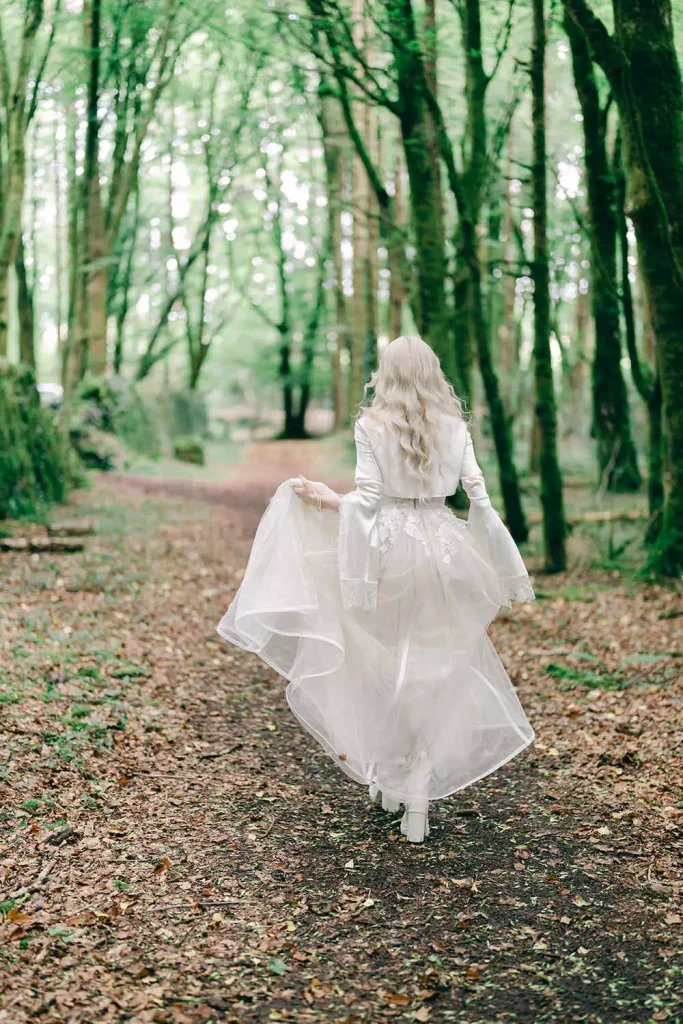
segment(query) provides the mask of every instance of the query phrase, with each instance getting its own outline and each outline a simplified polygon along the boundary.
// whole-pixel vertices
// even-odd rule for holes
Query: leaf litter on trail
[[[683,766],[679,592],[661,586],[631,586],[603,571],[568,573],[535,606],[497,619],[491,633],[537,731],[538,741],[525,755],[471,791],[435,805],[429,842],[413,847],[400,836],[398,822],[371,804],[299,729],[287,710],[281,681],[252,656],[205,640],[235,591],[268,487],[265,478],[251,495],[236,491],[210,507],[105,484],[78,499],[118,528],[93,535],[85,552],[43,556],[29,566],[19,554],[0,555],[0,697],[2,708],[0,879],[0,972],[9,980],[0,996],[0,1011],[13,1024],[51,1016],[79,1024],[100,1020],[235,1021],[377,1020],[394,1014],[407,1020],[494,1019],[532,1014],[553,1024],[576,1015],[609,1019],[640,1020],[642,1006],[676,1014],[677,960],[683,948],[681,864],[683,811],[679,783]],[[114,588],[98,584],[104,565]]]

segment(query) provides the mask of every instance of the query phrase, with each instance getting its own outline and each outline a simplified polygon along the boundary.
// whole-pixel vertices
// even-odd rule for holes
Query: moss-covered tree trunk
[[[397,338],[403,333],[403,308],[405,300],[405,288],[401,269],[400,258],[395,244],[388,247],[388,262],[390,275],[389,288],[389,298],[388,331],[390,340]],[[394,167],[394,207],[396,223],[399,229],[403,227],[404,216],[403,162],[400,149],[397,149]]]
[[[661,382],[665,460],[665,499],[660,533],[648,565],[655,572],[679,577],[683,570],[683,405],[680,397],[683,392],[683,87],[674,36],[671,0],[613,0],[615,29],[612,37],[585,0],[563,0],[567,11],[586,34],[595,59],[600,63],[608,77],[620,109],[628,192],[627,210],[636,228],[639,255],[657,347],[657,364]]]
[[[514,460],[511,427],[504,405],[491,351],[490,331],[486,316],[482,286],[482,261],[477,229],[480,222],[489,157],[486,112],[486,92],[490,80],[484,70],[482,58],[481,13],[479,0],[468,0],[463,8],[463,45],[466,69],[467,95],[467,124],[464,171],[459,175],[450,139],[446,132],[441,109],[425,78],[422,79],[437,132],[441,155],[446,165],[449,185],[455,200],[459,216],[457,243],[459,270],[456,280],[456,298],[458,302],[456,328],[458,335],[466,334],[468,352],[476,352],[488,407],[499,469],[499,476],[507,524],[513,536],[519,543],[527,539],[528,530],[522,506],[518,476]],[[466,379],[469,375],[469,365],[460,361],[460,374]],[[462,355],[462,345],[457,351]]]
[[[532,94],[532,129],[533,141],[532,174],[534,221],[534,361],[537,416],[540,434],[540,453],[541,499],[543,514],[545,568],[547,572],[560,572],[566,568],[565,538],[566,534],[562,481],[557,448],[557,417],[550,343],[551,313],[548,242],[547,163],[545,73],[546,32],[544,0],[532,0],[533,36],[530,70]]]
[[[481,375],[490,416],[491,426],[499,469],[499,479],[508,529],[517,542],[524,542],[528,537],[528,529],[522,505],[518,476],[514,460],[510,421],[504,407],[498,379],[493,363],[488,327],[485,316],[481,282],[481,267],[477,251],[477,238],[473,223],[463,222],[463,251],[468,261],[468,312],[469,328],[476,347]]]
[[[36,369],[35,334],[34,291],[27,272],[23,240],[20,237],[15,257],[15,270],[17,285],[17,305],[19,325],[19,353],[20,361]]]
[[[350,374],[349,399],[350,415],[354,416],[364,396],[365,385],[374,366],[372,355],[376,351],[377,337],[377,238],[379,215],[376,196],[365,165],[359,153],[354,153],[352,163],[353,265],[352,269],[353,289],[350,323]],[[354,119],[360,138],[373,166],[377,168],[377,116],[374,108],[360,97],[353,105]],[[370,59],[372,25],[367,0],[353,0],[353,37],[358,53],[363,55],[363,59]]]
[[[447,265],[443,240],[444,236],[440,193],[435,178],[431,141],[433,133],[424,94],[425,70],[410,0],[386,0],[385,9],[392,36],[393,54],[399,100],[398,113],[410,190],[411,221],[415,240],[417,275],[416,316],[420,332],[439,356],[444,370],[451,379],[456,380],[454,355],[449,324],[449,311],[446,292]]]
[[[646,175],[629,190],[629,213],[634,221],[657,348],[657,361],[661,386],[666,494],[660,532],[651,560],[652,568],[667,575],[678,576],[683,572],[683,104],[681,76],[674,39],[670,0],[623,0],[615,10],[617,38],[628,60],[628,104],[633,113],[625,129],[627,165],[632,167],[644,151]]]
[[[628,227],[624,208],[626,196],[626,185],[621,157],[621,143],[618,135],[613,164],[618,196],[617,208],[618,230],[620,247],[621,289],[626,341],[634,384],[647,409],[648,421],[648,504],[650,515],[650,522],[646,536],[648,542],[653,543],[659,534],[664,495],[662,423],[662,398],[659,374],[641,358],[638,343],[633,295],[630,277]]]
[[[0,519],[34,513],[39,504],[61,501],[72,481],[68,445],[56,426],[51,413],[41,407],[33,370],[24,364],[10,366],[0,359]]]
[[[591,250],[591,286],[592,308],[595,325],[595,342],[592,378],[593,406],[593,433],[596,441],[599,478],[602,485],[614,492],[639,491],[641,481],[631,430],[627,392],[621,368],[622,351],[617,259],[618,213],[619,197],[610,161],[607,144],[608,108],[602,108],[593,62],[585,35],[570,17],[565,16],[565,27],[571,46],[574,80],[581,108]]]
[[[77,145],[77,117],[74,101],[67,110],[66,147],[67,191],[67,327],[61,362],[61,383],[66,393],[77,378],[78,338],[80,287],[82,276],[79,269],[80,243],[79,217],[80,213],[80,180],[77,175],[76,149]]]
[[[21,219],[26,177],[26,133],[30,117],[27,107],[29,95],[29,82],[36,37],[44,16],[44,0],[28,0],[24,5],[23,23],[19,42],[14,75],[10,72],[4,47],[0,56],[0,76],[2,83],[0,94],[0,130],[3,136],[1,143],[5,159],[0,168],[3,177],[0,183],[0,354],[6,354],[9,325],[9,271],[14,261],[21,230]]]

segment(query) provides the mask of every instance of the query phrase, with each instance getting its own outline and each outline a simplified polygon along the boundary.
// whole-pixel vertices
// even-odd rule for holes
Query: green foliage
[[[41,407],[33,371],[23,364],[12,365],[2,362],[0,366],[0,518],[13,518],[34,514],[42,505],[62,501],[70,487],[76,483],[69,447],[52,413]]]
[[[207,406],[202,396],[190,388],[166,393],[161,396],[159,402],[169,435],[172,439],[189,436],[207,437],[209,432]]]
[[[189,436],[175,438],[173,448],[175,458],[181,461],[203,466],[205,463],[205,452],[203,443],[200,437]]]
[[[83,429],[89,426],[118,436],[133,452],[153,458],[159,457],[160,451],[159,431],[153,415],[132,384],[116,376],[103,377],[88,377],[81,383],[77,395],[77,409],[74,426],[87,434]]]

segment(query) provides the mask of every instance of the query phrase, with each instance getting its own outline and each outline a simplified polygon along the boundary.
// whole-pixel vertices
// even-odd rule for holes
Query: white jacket
[[[340,507],[339,566],[342,597],[346,607],[373,607],[380,571],[380,558],[377,537],[377,519],[384,504],[394,498],[415,500],[416,507],[429,499],[443,498],[453,494],[461,483],[470,501],[468,527],[472,541],[480,554],[495,570],[501,581],[502,603],[533,599],[533,593],[523,561],[514,542],[490,501],[482,472],[477,462],[470,433],[465,422],[460,417],[445,417],[439,446],[424,478],[420,479],[409,471],[395,432],[371,422],[364,416],[355,425],[357,460],[355,477],[356,489],[342,497]]]

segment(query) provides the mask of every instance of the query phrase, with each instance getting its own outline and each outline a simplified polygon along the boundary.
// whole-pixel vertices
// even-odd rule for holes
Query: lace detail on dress
[[[352,579],[341,577],[340,582],[343,606],[348,609],[355,608],[370,611],[376,607],[377,599],[377,582],[360,579]]]
[[[436,528],[436,535],[440,545],[442,561],[446,564],[450,564],[457,549],[463,538],[462,526],[453,513],[444,510],[436,514],[439,516]]]
[[[390,506],[382,509],[378,517],[377,530],[378,543],[380,554],[386,555],[395,543],[399,534],[403,533],[427,547],[429,546],[429,536],[436,537],[439,549],[438,553],[443,564],[450,564],[462,539],[464,525],[445,507],[415,509]],[[427,523],[431,524],[430,530],[427,529]]]
[[[378,520],[378,541],[380,553],[385,554],[391,549],[399,533],[403,532],[414,539],[426,545],[427,541],[423,525],[417,512],[393,507],[388,507],[381,510]]]
[[[524,576],[501,578],[504,590],[504,595],[507,599],[508,606],[511,602],[528,603],[535,601],[535,594],[530,580],[527,575],[522,575]]]

